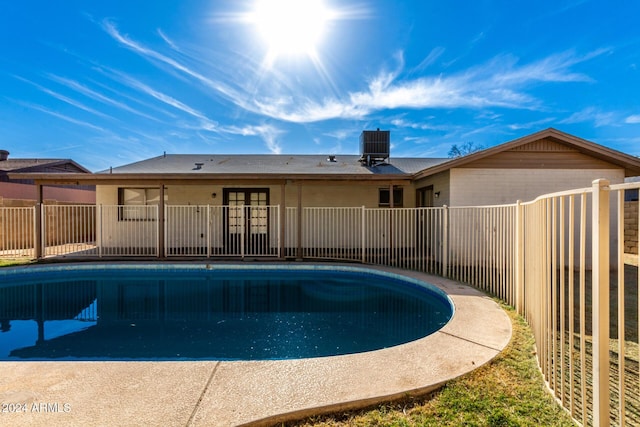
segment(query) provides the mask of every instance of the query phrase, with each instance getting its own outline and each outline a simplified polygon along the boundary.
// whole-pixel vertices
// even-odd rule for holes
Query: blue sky
[[[552,127],[633,155],[640,155],[640,3],[636,0],[442,1],[372,0],[368,1],[306,0],[306,10],[290,0],[274,0],[266,7],[257,0],[55,1],[0,1],[0,148],[11,151],[11,157],[71,158],[94,171],[168,153],[211,153],[358,154],[358,136],[363,129],[389,129],[392,137],[392,157],[446,157],[451,145],[469,142],[488,147]],[[288,12],[269,13],[282,5]]]

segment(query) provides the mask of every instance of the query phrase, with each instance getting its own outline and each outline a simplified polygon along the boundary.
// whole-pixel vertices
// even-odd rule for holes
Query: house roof
[[[372,166],[364,166],[359,162],[360,156],[354,155],[336,155],[333,162],[327,155],[226,155],[194,154],[192,155],[165,155],[122,166],[99,172],[96,174],[187,174],[210,175],[237,175],[258,174],[262,176],[272,175],[280,177],[284,175],[319,175],[324,176],[347,175],[365,176],[369,175],[405,175],[409,177],[426,168],[432,167],[448,160],[440,158],[392,158],[387,162]]]
[[[416,174],[416,179],[425,177],[454,168],[459,167],[467,166],[479,160],[507,151],[511,150],[542,139],[548,138],[554,141],[572,148],[582,153],[618,166],[625,169],[625,177],[640,175],[640,158],[635,157],[577,137],[560,131],[553,128],[548,129],[480,151],[446,161],[429,168],[423,170]]]
[[[33,172],[40,172],[63,173],[67,172],[76,173],[85,173],[89,174],[92,172],[70,159],[36,159],[20,158],[12,159],[10,158],[5,160],[0,161],[0,172],[26,173]]]
[[[423,178],[458,167],[474,167],[474,162],[499,154],[507,152],[540,140],[546,139],[565,146],[572,150],[624,169],[626,177],[640,175],[640,159],[554,129],[550,128],[488,149],[454,159],[442,158],[408,158],[392,157],[386,163],[373,166],[363,166],[358,155],[337,155],[334,162],[326,155],[231,155],[209,154],[168,154],[113,168],[93,174],[72,173],[68,174],[31,173],[27,170],[14,170],[11,176],[17,178],[30,178],[42,183],[55,184],[77,183],[102,184],[131,181],[152,185],[169,181],[194,183],[216,180],[281,180],[285,179],[302,180],[410,180]]]

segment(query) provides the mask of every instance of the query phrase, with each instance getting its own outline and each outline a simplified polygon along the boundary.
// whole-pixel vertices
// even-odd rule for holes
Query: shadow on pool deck
[[[511,323],[509,317],[492,299],[469,287],[449,280],[420,273],[372,267],[417,278],[437,286],[449,294],[456,308],[455,316],[446,326],[431,336],[402,345],[371,352],[340,356],[280,361],[136,362],[1,362],[0,401],[14,412],[0,414],[0,424],[30,426],[115,424],[123,426],[154,425],[233,426],[247,423],[266,425],[319,413],[356,408],[411,394],[426,393],[490,361],[508,344],[511,336]]]

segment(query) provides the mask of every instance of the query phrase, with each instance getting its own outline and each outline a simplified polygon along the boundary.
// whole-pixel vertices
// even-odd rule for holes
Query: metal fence
[[[96,255],[96,206],[92,205],[42,205],[42,211],[43,235],[42,244],[45,256],[60,256],[71,253],[79,255]]]
[[[638,291],[639,287],[637,261],[626,265],[624,250],[624,196],[627,189],[638,188],[638,184],[610,185],[605,181],[596,181],[593,187],[543,196],[532,202],[516,206],[522,220],[518,225],[518,234],[523,242],[516,258],[518,274],[516,293],[521,294],[516,304],[535,334],[539,364],[546,381],[556,397],[575,419],[584,425],[603,426],[611,425],[640,425],[640,377],[638,367]]]
[[[195,257],[280,257],[280,206],[208,206],[165,206],[165,241],[164,248],[166,257],[184,256]]]
[[[7,258],[35,258],[35,208],[31,207],[17,207],[13,208],[5,207],[0,207],[0,257]]]
[[[35,239],[38,217],[42,222],[42,255],[55,256],[257,257],[345,260],[398,267],[440,275],[481,288],[517,308],[531,326],[535,337],[540,368],[552,392],[577,421],[585,425],[640,425],[639,312],[637,254],[634,264],[624,262],[624,191],[640,189],[640,183],[609,186],[606,181],[596,181],[592,187],[543,196],[531,202],[500,206],[435,208],[348,208],[256,206],[166,206],[162,213],[154,206],[44,206],[39,213],[37,208],[0,208],[0,257],[35,256],[37,243]]]

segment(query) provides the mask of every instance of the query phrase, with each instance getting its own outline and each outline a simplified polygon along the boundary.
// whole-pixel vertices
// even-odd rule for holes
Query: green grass
[[[19,259],[0,259],[0,267],[6,267],[20,265],[29,264],[35,261],[32,260],[27,258],[21,258]]]
[[[576,426],[571,418],[557,403],[545,387],[535,356],[534,339],[531,330],[522,317],[517,315],[513,309],[502,305],[512,320],[513,334],[511,342],[499,356],[486,365],[458,379],[452,381],[430,397],[411,398],[383,405],[369,410],[311,418],[289,425],[304,426],[495,426]]]

